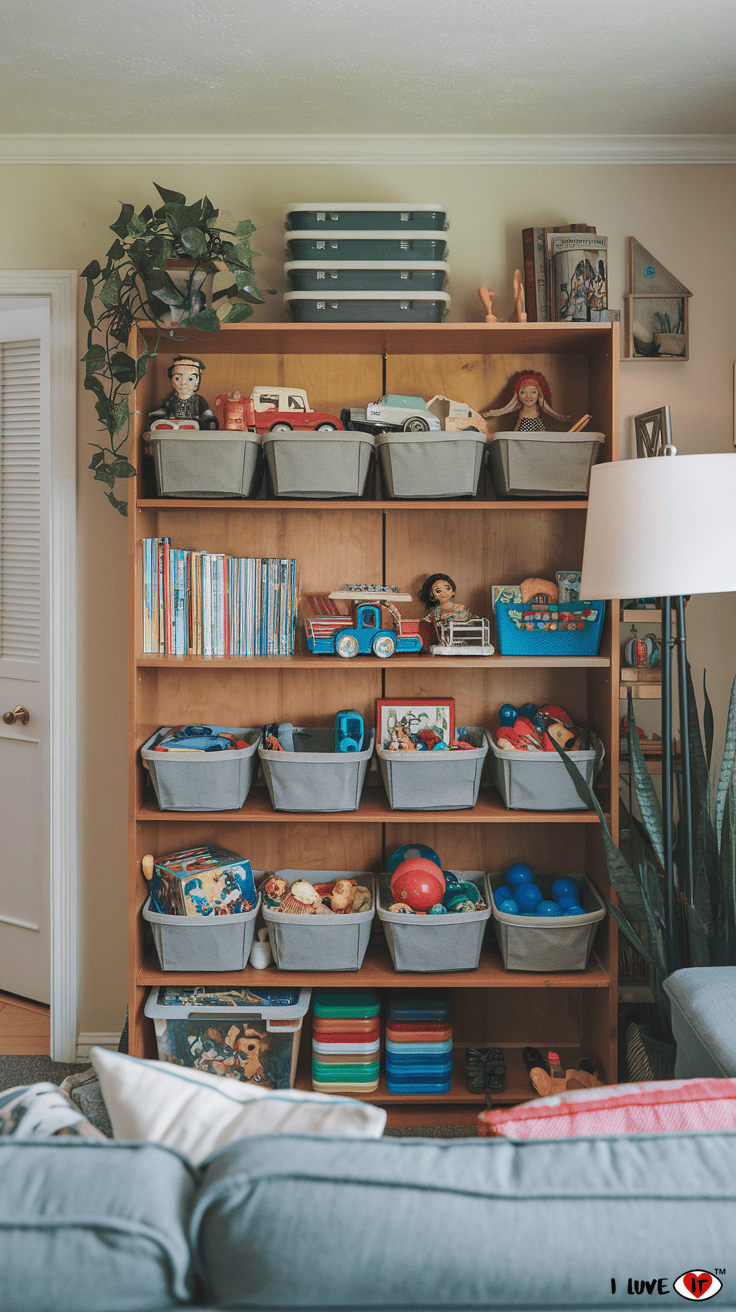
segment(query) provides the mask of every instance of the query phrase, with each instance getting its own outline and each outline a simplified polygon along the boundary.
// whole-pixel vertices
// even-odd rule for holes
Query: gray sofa
[[[0,1140],[0,1307],[3,1312],[156,1312],[183,1305],[197,1309],[302,1310],[466,1312],[477,1309],[576,1310],[632,1306],[630,1281],[658,1281],[640,1302],[662,1309],[683,1305],[673,1283],[686,1270],[727,1271],[717,1307],[736,1308],[736,1131],[517,1142],[501,1139],[361,1139],[279,1135],[242,1139],[196,1168],[176,1151],[155,1144],[83,1139]]]

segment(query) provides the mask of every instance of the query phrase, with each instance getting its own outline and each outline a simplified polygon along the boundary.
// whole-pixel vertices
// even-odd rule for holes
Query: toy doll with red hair
[[[541,412],[563,423],[571,417],[552,410],[549,386],[545,377],[540,373],[531,371],[521,373],[513,384],[513,395],[510,401],[500,409],[491,409],[482,412],[484,418],[494,418],[520,411],[514,431],[546,431]]]

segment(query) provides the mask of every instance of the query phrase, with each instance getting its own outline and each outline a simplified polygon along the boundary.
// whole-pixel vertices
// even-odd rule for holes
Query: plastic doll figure
[[[237,389],[231,393],[218,395],[215,399],[215,407],[220,416],[220,426],[226,430],[237,431],[243,431],[247,429],[247,401]]]
[[[455,602],[456,584],[449,576],[437,573],[427,577],[419,593],[419,600],[432,608],[424,619],[433,621],[436,627],[444,620],[455,619],[463,622],[477,617],[467,607]]]
[[[201,377],[206,367],[202,361],[189,355],[176,356],[168,371],[168,375],[172,383],[173,391],[164,398],[159,408],[149,413],[149,423],[158,419],[193,419],[198,421],[201,429],[217,430],[219,426],[217,418],[206,400],[199,392]]]
[[[549,385],[541,373],[529,372],[520,374],[514,385],[513,397],[503,408],[483,411],[483,418],[494,418],[520,411],[514,431],[546,431],[541,412],[563,422],[569,420],[570,416],[561,414],[552,409]]]

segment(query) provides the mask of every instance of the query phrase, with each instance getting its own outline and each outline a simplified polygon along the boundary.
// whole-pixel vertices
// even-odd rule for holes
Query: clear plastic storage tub
[[[350,971],[360,969],[368,946],[375,909],[375,877],[369,873],[349,871],[324,871],[287,869],[277,871],[276,875],[291,882],[302,877],[310,882],[328,883],[342,879],[356,879],[359,884],[369,888],[372,894],[371,909],[362,912],[328,916],[292,914],[264,906],[263,919],[268,930],[270,944],[277,967],[283,970],[328,971]]]
[[[483,940],[490,915],[490,891],[483,871],[452,871],[461,880],[476,883],[483,892],[487,910],[437,915],[422,915],[392,912],[387,909],[393,900],[385,877],[379,880],[377,915],[382,925],[394,967],[397,972],[422,972],[426,973],[473,970],[479,966]]]
[[[450,295],[442,291],[353,291],[340,293],[331,291],[293,291],[285,293],[283,298],[287,309],[295,321],[314,323],[382,323],[387,322],[440,323],[450,308]]]
[[[242,807],[253,783],[258,763],[256,753],[261,730],[252,728],[226,728],[222,726],[213,726],[248,742],[248,747],[231,751],[209,752],[196,751],[163,753],[154,750],[172,727],[160,727],[141,748],[141,757],[150,774],[159,806],[163,810],[186,811],[205,811],[236,810]]]
[[[265,1089],[294,1087],[303,1019],[309,1007],[311,990],[259,989],[228,987],[173,987],[156,985],[150,991],[144,1008],[146,1016],[153,1020],[160,1059],[257,1084]]]
[[[429,204],[417,204],[405,202],[311,202],[287,204],[284,212],[286,228],[290,230],[308,229],[313,230],[322,227],[325,231],[348,230],[371,228],[378,230],[444,230],[448,225],[446,207]]]
[[[573,879],[579,886],[583,915],[554,917],[513,915],[501,911],[492,903],[493,926],[505,969],[536,972],[581,971],[586,967],[598,927],[607,912],[598,891],[583,874],[572,874],[567,877]],[[495,874],[488,877],[492,891],[503,883],[503,875]]]

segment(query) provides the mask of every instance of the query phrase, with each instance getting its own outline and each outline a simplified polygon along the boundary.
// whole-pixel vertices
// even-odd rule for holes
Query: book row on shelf
[[[168,537],[142,539],[142,649],[145,654],[219,656],[223,657],[293,655],[297,608],[296,560],[292,558],[239,558],[223,554],[172,547]]]

